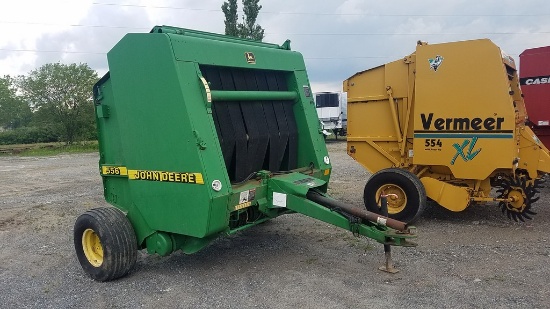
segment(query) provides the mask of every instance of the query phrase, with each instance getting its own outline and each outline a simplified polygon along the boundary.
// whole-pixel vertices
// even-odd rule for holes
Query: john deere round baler
[[[100,155],[99,168],[103,181],[105,200],[114,206],[90,210],[79,217],[75,223],[74,240],[77,256],[84,270],[94,279],[104,281],[115,279],[128,273],[136,262],[137,250],[146,248],[150,254],[167,255],[177,250],[190,254],[199,251],[219,236],[235,233],[284,214],[300,213],[374,239],[384,245],[413,246],[407,239],[414,237],[404,223],[335,201],[326,195],[331,169],[330,161],[319,123],[302,55],[290,50],[289,41],[282,45],[270,44],[180,28],[158,26],[149,33],[128,34],[108,53],[109,71],[93,88],[98,130]]]

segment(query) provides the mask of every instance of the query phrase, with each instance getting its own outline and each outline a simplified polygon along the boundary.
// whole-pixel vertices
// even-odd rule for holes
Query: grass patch
[[[86,141],[84,142],[79,142],[68,145],[64,143],[48,143],[36,144],[6,145],[0,146],[0,155],[7,156],[52,156],[60,154],[87,153],[98,152],[98,141]]]

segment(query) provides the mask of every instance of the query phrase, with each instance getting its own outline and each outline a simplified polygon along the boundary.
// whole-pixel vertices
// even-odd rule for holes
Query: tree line
[[[82,140],[96,140],[96,135],[92,89],[93,85],[98,79],[98,74],[86,64],[73,64],[49,63],[29,72],[25,75],[14,77],[7,75],[0,78],[0,126],[2,130],[0,134],[0,144],[13,144],[62,141],[69,144]]]

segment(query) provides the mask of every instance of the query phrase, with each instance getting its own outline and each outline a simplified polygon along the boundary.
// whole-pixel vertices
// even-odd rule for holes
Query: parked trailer
[[[316,108],[319,119],[321,123],[322,129],[328,132],[327,130],[332,131],[337,139],[340,136],[346,136],[347,130],[347,94],[344,92],[318,92],[314,94]]]
[[[527,111],[529,112],[529,125],[547,148],[550,147],[550,46],[528,49],[520,54],[520,83]]]
[[[78,217],[74,229],[74,244],[81,267],[95,280],[107,281],[126,275],[135,264],[138,248],[164,256],[178,250],[191,254],[199,251],[219,236],[233,234],[284,214],[300,213],[370,238],[385,245],[414,246],[409,240],[413,235],[412,230],[404,223],[335,201],[326,194],[332,168],[318,120],[302,54],[290,50],[289,40],[281,45],[244,40],[226,36],[167,26],[156,26],[150,33],[128,34],[108,52],[109,72],[98,81],[93,90],[99,141],[99,171],[102,176],[105,200],[115,207],[93,209]]]

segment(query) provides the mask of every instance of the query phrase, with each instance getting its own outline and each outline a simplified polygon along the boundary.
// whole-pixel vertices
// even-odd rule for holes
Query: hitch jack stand
[[[400,271],[394,267],[392,262],[391,253],[391,245],[384,244],[385,260],[385,265],[379,267],[379,270],[393,274],[394,274]],[[384,216],[388,217],[387,197],[392,196],[398,197],[394,194],[382,194],[381,197],[381,214]]]

